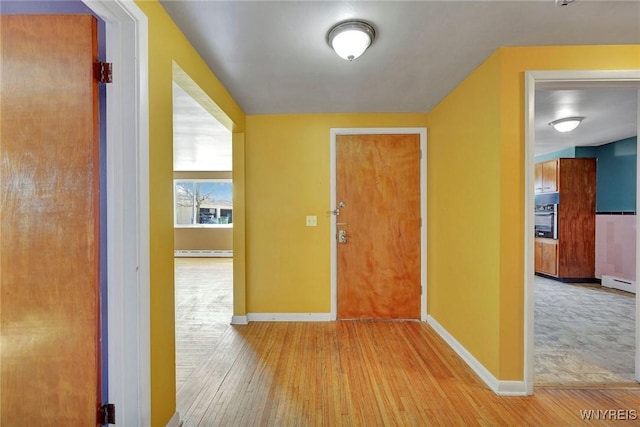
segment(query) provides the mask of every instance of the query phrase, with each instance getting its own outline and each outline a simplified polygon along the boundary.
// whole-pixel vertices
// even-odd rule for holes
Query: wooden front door
[[[420,136],[416,134],[384,135],[339,135],[336,139],[336,205],[340,211],[337,217],[337,316],[341,319],[368,318],[401,319],[419,319],[421,307],[420,218]]]
[[[99,200],[98,89],[93,74],[93,65],[97,58],[96,20],[90,16],[0,16],[1,75],[0,130],[0,331],[1,335],[0,368],[0,426],[96,426],[96,411],[99,401]]]

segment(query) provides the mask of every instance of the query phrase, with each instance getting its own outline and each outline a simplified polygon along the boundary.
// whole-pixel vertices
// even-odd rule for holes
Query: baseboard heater
[[[174,250],[174,256],[177,257],[233,257],[233,250]]]
[[[635,294],[636,290],[635,281],[632,281],[608,275],[602,275],[602,286],[630,292]]]

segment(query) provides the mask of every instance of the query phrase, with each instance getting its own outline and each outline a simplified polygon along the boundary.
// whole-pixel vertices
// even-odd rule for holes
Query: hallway
[[[248,325],[230,326],[231,265],[231,260],[203,259],[176,259],[176,282],[178,361],[178,383],[177,406],[186,427],[204,426],[309,425],[551,425],[574,425],[584,423],[581,411],[615,409],[625,410],[629,416],[637,416],[640,387],[631,383],[601,390],[591,387],[536,387],[534,397],[502,397],[491,391],[431,328],[424,322],[345,321],[335,322],[254,322]],[[214,280],[228,280],[226,287],[218,282],[219,292],[208,293]]]

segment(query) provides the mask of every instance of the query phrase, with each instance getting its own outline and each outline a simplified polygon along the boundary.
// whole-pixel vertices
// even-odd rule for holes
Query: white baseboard
[[[331,317],[330,313],[248,313],[246,317],[248,322],[257,321],[271,321],[294,322],[314,322],[331,321]]]
[[[607,275],[603,275],[601,280],[602,286],[615,289],[621,290],[635,294],[636,290],[635,281],[625,279],[613,276]]]
[[[427,321],[433,328],[447,343],[480,378],[489,388],[497,394],[507,396],[526,396],[526,383],[523,381],[500,381],[489,371],[461,344],[441,325],[431,316],[427,316]]]
[[[236,315],[232,316],[231,324],[234,325],[244,325],[248,324],[248,320],[246,315],[242,316],[234,316]]]
[[[174,257],[216,257],[233,258],[233,250],[174,250]]]
[[[180,416],[179,412],[175,412],[173,416],[169,421],[166,426],[167,427],[181,427],[182,425],[182,421],[180,420]]]

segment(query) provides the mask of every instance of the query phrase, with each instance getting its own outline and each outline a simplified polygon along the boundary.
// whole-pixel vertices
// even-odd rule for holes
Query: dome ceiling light
[[[362,55],[365,51],[374,41],[376,37],[376,32],[372,25],[364,21],[358,20],[347,20],[339,23],[333,26],[327,33],[327,42],[339,56],[349,61],[352,61]]]
[[[568,117],[566,118],[558,119],[551,122],[548,124],[551,126],[557,131],[563,133],[572,131],[578,127],[584,118],[585,117]]]

